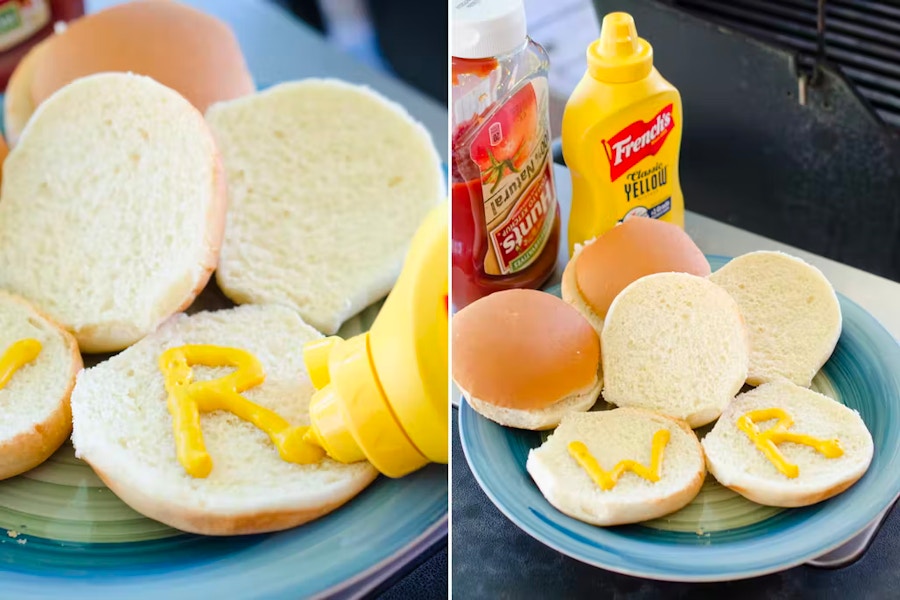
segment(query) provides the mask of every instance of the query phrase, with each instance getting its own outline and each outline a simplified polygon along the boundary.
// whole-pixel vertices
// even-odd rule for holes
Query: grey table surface
[[[429,131],[443,161],[447,161],[448,137],[447,108],[390,75],[378,72],[360,63],[331,45],[318,33],[275,4],[262,0],[179,0],[184,3],[216,16],[229,24],[235,32],[257,86],[270,85],[286,81],[310,77],[331,77],[369,86],[400,104]],[[448,585],[448,562],[446,538],[429,551],[427,560],[418,564],[414,561],[409,566],[379,585],[374,594],[385,599],[437,598],[445,596]],[[94,12],[119,3],[123,0],[86,0],[86,12]],[[448,68],[445,63],[434,68]]]
[[[518,528],[497,509],[480,488],[469,468],[460,444],[458,432],[458,409],[452,410],[452,547],[451,572],[453,596],[457,598],[602,598],[606,599],[715,598],[766,600],[808,599],[876,600],[900,597],[900,503],[892,509],[868,549],[857,562],[839,569],[829,570],[804,565],[771,575],[740,581],[704,584],[659,582],[615,573],[584,564],[547,547]],[[895,338],[900,339],[900,317],[896,310],[900,300],[899,284],[689,212],[686,217],[686,229],[704,252],[732,256],[759,249],[782,250],[801,257],[819,267],[838,290],[857,302],[876,317]],[[556,166],[554,174],[561,210],[562,223],[568,223],[571,189],[569,174],[564,167]],[[557,283],[568,258],[563,238],[555,272],[548,284]]]

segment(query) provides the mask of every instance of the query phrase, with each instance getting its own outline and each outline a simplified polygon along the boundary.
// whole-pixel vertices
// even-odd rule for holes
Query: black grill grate
[[[824,53],[828,60],[838,66],[872,108],[887,123],[900,131],[900,6],[872,0],[824,0]],[[698,16],[762,40],[784,46],[798,53],[800,66],[811,70],[819,51],[818,20],[818,0],[673,0],[672,4]]]

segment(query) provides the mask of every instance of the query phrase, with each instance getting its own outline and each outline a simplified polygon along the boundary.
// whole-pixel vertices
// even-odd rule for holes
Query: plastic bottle
[[[0,89],[5,90],[9,79],[16,66],[32,47],[53,33],[55,25],[60,22],[68,22],[84,15],[84,0],[9,0],[0,3]]]
[[[572,207],[568,232],[569,254],[573,253],[574,245],[599,236],[630,216],[649,216],[684,226],[684,206],[678,171],[678,162],[682,132],[682,108],[679,92],[653,68],[653,51],[649,43],[638,36],[633,18],[624,12],[606,14],[602,23],[600,38],[592,43],[587,50],[587,71],[567,102],[563,119],[562,134],[563,153],[572,178]]]
[[[447,252],[448,242],[448,207],[443,204],[434,208],[415,234],[400,276],[369,331],[346,340],[333,336],[308,344],[304,349],[304,360],[317,391],[310,404],[311,427],[306,440],[320,446],[334,459],[346,463],[367,459],[385,476],[401,477],[431,462],[447,463],[448,457],[448,284]]]
[[[454,3],[452,19],[452,163],[451,167],[453,212],[452,229],[453,305],[458,309],[491,292],[517,287],[538,288],[551,275],[555,267],[559,241],[559,212],[554,184],[549,124],[548,56],[542,47],[527,37],[523,0],[467,0]]]

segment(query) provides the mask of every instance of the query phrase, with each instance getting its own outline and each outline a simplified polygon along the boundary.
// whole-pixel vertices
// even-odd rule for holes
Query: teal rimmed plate
[[[273,534],[219,538],[184,534],[137,514],[117,498],[74,453],[68,442],[50,459],[31,472],[0,482],[0,598],[69,600],[109,598],[135,600],[190,600],[259,598],[292,600],[341,594],[355,597],[377,586],[448,535],[448,467],[432,464],[399,480],[381,477],[354,499],[331,514],[298,528]],[[380,301],[344,324],[337,335],[347,338],[369,329],[379,311]],[[233,307],[212,281],[187,312]],[[84,357],[88,367],[103,357]]]
[[[546,501],[524,468],[529,450],[540,445],[546,434],[505,428],[480,416],[463,400],[459,412],[459,430],[464,453],[475,478],[494,504],[515,524],[541,542],[582,562],[625,574],[670,581],[718,581],[753,577],[799,565],[838,547],[866,527],[900,492],[900,345],[873,317],[847,298],[839,295],[843,316],[843,331],[834,353],[815,380],[813,387],[858,411],[873,436],[875,451],[871,466],[862,479],[843,494],[813,506],[796,509],[773,509],[752,504],[709,479],[693,504],[668,517],[644,524],[606,528],[591,526],[560,513]],[[708,260],[714,270],[725,264],[728,258],[712,256]]]
[[[369,590],[446,535],[448,519],[447,466],[432,465],[399,480],[381,477],[349,503],[320,519],[294,529],[272,534],[232,537],[209,537],[185,534],[137,514],[117,498],[74,453],[68,442],[51,459],[32,471],[0,483],[0,598],[98,599],[107,598],[189,600],[261,598],[290,600]],[[346,338],[369,328],[381,304],[370,307],[343,326],[339,334]],[[212,282],[188,312],[231,306]]]

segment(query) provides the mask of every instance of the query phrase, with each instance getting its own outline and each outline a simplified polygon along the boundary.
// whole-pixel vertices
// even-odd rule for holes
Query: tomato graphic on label
[[[539,139],[537,102],[533,86],[527,85],[514,95],[481,129],[471,145],[471,158],[479,167],[483,184],[497,186],[507,173],[516,173],[528,159]]]

